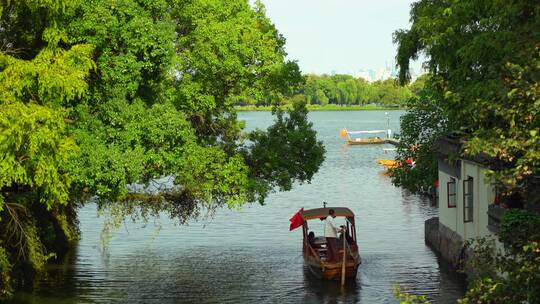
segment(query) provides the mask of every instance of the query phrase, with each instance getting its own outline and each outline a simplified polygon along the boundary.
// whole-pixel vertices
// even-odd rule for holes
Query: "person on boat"
[[[324,231],[327,243],[328,261],[338,261],[338,252],[337,239],[339,230],[336,226],[334,219],[336,217],[334,209],[329,209],[329,216],[326,218]]]
[[[347,244],[351,245],[353,241],[352,237],[349,233],[349,230],[345,227],[347,226],[344,225],[340,226],[341,230],[342,233],[339,235],[338,242],[338,248],[341,249],[343,248],[343,237],[347,238],[346,239]]]
[[[315,239],[315,233],[312,231],[310,231],[308,235],[308,240],[309,244],[313,247]]]

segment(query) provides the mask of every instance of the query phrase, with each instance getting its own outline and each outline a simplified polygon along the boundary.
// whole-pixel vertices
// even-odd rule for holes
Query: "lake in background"
[[[382,150],[392,145],[347,146],[338,135],[341,128],[345,127],[349,130],[386,129],[385,111],[349,112],[311,112],[310,119],[327,149],[326,160],[310,184],[296,185],[291,192],[275,193],[268,198],[265,206],[247,205],[239,210],[220,210],[211,218],[192,222],[187,226],[177,226],[165,217],[146,225],[128,222],[113,235],[104,254],[101,249],[100,235],[103,219],[97,216],[95,205],[89,204],[79,211],[81,240],[70,258],[71,262],[51,268],[50,279],[39,281],[33,293],[17,293],[15,303],[327,303],[397,303],[391,289],[398,284],[406,292],[425,295],[435,303],[454,303],[464,292],[464,285],[455,273],[440,265],[437,256],[424,244],[424,221],[437,214],[437,209],[431,206],[427,200],[393,186],[376,159],[394,157],[393,152],[386,153]],[[324,200],[331,206],[347,206],[356,213],[357,237],[363,261],[356,279],[342,291],[337,282],[322,282],[309,274],[303,266],[301,229],[289,231],[289,218],[301,208],[321,207]],[[240,112],[238,118],[246,120],[248,129],[265,128],[271,124],[272,116],[267,112]],[[391,129],[398,132],[400,111],[389,111]],[[322,224],[313,222],[311,229],[322,232]]]

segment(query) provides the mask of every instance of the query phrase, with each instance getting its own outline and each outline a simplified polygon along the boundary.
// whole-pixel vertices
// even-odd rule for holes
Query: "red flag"
[[[291,224],[290,225],[290,231],[295,229],[303,225],[303,220],[301,214],[304,209],[305,208],[301,208],[290,220]]]

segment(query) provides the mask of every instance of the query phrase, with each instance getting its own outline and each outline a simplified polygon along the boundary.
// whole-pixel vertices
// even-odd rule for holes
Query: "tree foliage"
[[[434,182],[438,180],[437,147],[437,142],[447,134],[448,130],[452,129],[451,123],[440,104],[440,97],[436,88],[436,84],[430,81],[427,85],[417,88],[417,95],[408,100],[407,105],[408,111],[401,118],[401,133],[398,134],[399,142],[397,149],[396,159],[400,160],[401,166],[390,170],[393,183],[398,186],[402,186],[412,192],[428,194],[434,189]]]
[[[11,268],[11,264],[9,261],[8,255],[5,249],[0,242],[0,298],[6,298],[11,295],[12,292],[10,284],[11,276],[10,278]]]
[[[497,1],[429,1],[425,0],[413,4],[411,11],[412,28],[395,32],[394,40],[399,44],[397,61],[400,71],[400,80],[405,83],[409,78],[409,62],[423,52],[429,60],[425,64],[433,80],[439,82],[440,104],[451,121],[456,123],[455,131],[460,133],[465,145],[464,154],[474,155],[484,153],[494,159],[493,167],[497,169],[493,173],[498,183],[507,189],[520,188],[525,193],[536,187],[540,155],[538,132],[540,125],[539,111],[540,51],[540,7],[536,1],[529,0]],[[528,195],[530,202],[537,200],[537,195]]]
[[[306,96],[306,100],[312,104],[327,104],[325,103],[344,105],[357,105],[376,104],[384,106],[403,106],[406,100],[412,96],[410,88],[398,86],[395,80],[391,78],[381,81],[377,81],[370,83],[360,77],[356,79],[349,75],[334,75],[330,76],[326,75],[308,75],[306,83],[298,92]]]
[[[236,207],[248,202],[263,202],[268,193],[277,190],[289,190],[295,181],[309,182],[324,159],[324,149],[307,119],[305,104],[298,102],[288,114],[278,110],[275,124],[265,131],[257,130],[250,134],[245,133],[233,107],[236,100],[247,99],[278,105],[296,89],[303,79],[296,63],[285,60],[284,39],[265,15],[264,7],[258,1],[252,7],[247,0],[220,0],[158,1],[136,0],[112,1],[101,0],[67,1],[0,1],[0,203],[0,294],[5,295],[10,289],[6,282],[43,268],[45,261],[66,249],[66,244],[76,238],[76,206],[92,197],[97,199],[99,206],[118,219],[126,216],[146,218],[165,212],[182,223],[206,210],[212,211],[221,206]],[[170,180],[167,184],[154,187],[163,179]]]
[[[182,2],[174,7],[174,16],[177,21],[177,31],[180,36],[177,46],[178,92],[177,102],[180,107],[192,111],[216,115],[219,121],[223,119],[217,115],[224,111],[229,111],[235,100],[247,98],[258,102],[273,103],[278,102],[302,79],[298,67],[294,62],[285,62],[284,39],[265,15],[265,10],[261,2],[257,1],[253,10],[247,1],[190,0]],[[203,129],[209,127],[202,124]]]
[[[425,296],[419,296],[403,292],[399,286],[395,286],[393,290],[394,294],[396,298],[399,302],[399,304],[428,304],[430,303],[426,298]]]
[[[500,229],[499,238],[505,245],[507,250],[519,253],[526,244],[532,242],[540,243],[540,232],[537,227],[540,227],[540,215],[521,209],[511,209],[505,213]]]
[[[245,97],[279,101],[301,78],[296,63],[284,61],[283,39],[264,15],[264,9],[260,3],[253,8],[245,0],[232,2],[195,0],[178,3],[134,1],[124,1],[111,9],[110,1],[94,1],[81,5],[75,12],[77,18],[69,24],[73,42],[84,41],[95,45],[97,69],[90,79],[90,92],[73,111],[73,132],[82,151],[81,156],[70,166],[76,181],[77,191],[98,195],[102,203],[110,203],[129,198],[127,184],[145,183],[163,176],[174,175],[176,187],[173,193],[210,205],[236,205],[246,200],[264,200],[268,189],[260,193],[251,193],[265,187],[250,187],[255,182],[250,180],[260,168],[248,164],[260,164],[254,160],[246,161],[247,151],[257,148],[257,143],[246,145],[241,136],[242,125],[236,118],[232,101]],[[314,132],[303,132],[317,148],[321,146],[314,141]],[[290,115],[296,119],[305,119],[305,113],[298,107],[298,115]],[[309,156],[322,161],[322,149],[309,151],[320,153]],[[292,179],[308,180],[312,176],[290,175]],[[292,123],[290,129],[275,136],[284,136],[286,132],[296,132]],[[276,186],[287,185],[292,181],[282,179]],[[269,167],[271,173],[283,169]],[[292,150],[306,148],[291,145]],[[274,148],[269,153],[281,153]]]
[[[528,207],[538,208],[540,142],[538,138],[540,101],[540,4],[533,0],[491,1],[476,0],[470,1],[447,0],[443,1],[422,0],[413,4],[411,11],[412,28],[395,32],[394,38],[398,45],[397,62],[400,69],[400,81],[405,84],[409,79],[409,62],[423,53],[428,59],[425,65],[430,74],[425,86],[434,89],[434,96],[437,106],[428,112],[435,118],[440,112],[448,119],[447,132],[459,136],[463,144],[462,156],[482,156],[490,161],[491,174],[496,184],[505,194],[518,193],[524,197]],[[501,239],[507,248],[506,253],[484,259],[494,268],[485,270],[471,285],[461,303],[536,303],[540,301],[539,289],[540,251],[538,245],[537,220],[531,220],[531,216],[512,211],[502,220]],[[478,256],[485,257],[488,252],[493,254],[493,249],[480,246]],[[403,129],[407,133],[415,135],[417,131]],[[429,124],[421,130],[430,130],[433,126]],[[417,114],[418,120],[423,115]],[[422,104],[414,107],[420,109]]]
[[[251,171],[251,186],[255,188],[255,192],[258,196],[258,200],[262,202],[267,193],[274,188],[287,191],[292,188],[292,182],[296,180],[301,182],[310,180],[317,171],[324,158],[324,148],[321,143],[316,141],[316,134],[307,118],[307,111],[304,103],[298,102],[293,105],[294,107],[286,118],[281,110],[277,111],[277,118],[274,124],[265,131],[257,130],[250,134],[249,138],[253,145],[251,149],[245,151],[245,157],[250,167],[257,169]]]
[[[19,280],[24,276],[31,278],[35,272],[43,269],[44,263],[54,255],[53,251],[58,250],[75,237],[74,218],[69,215],[74,206],[69,202],[71,177],[66,170],[66,166],[79,152],[73,138],[69,134],[66,122],[69,113],[66,106],[84,95],[88,87],[85,78],[93,67],[91,57],[92,47],[85,44],[67,45],[67,35],[59,25],[61,17],[73,3],[69,1],[9,1],[0,3],[0,192],[0,298],[9,295],[12,280]]]
[[[538,274],[540,270],[540,248],[539,244],[535,242],[531,242],[521,248],[520,252],[507,256],[499,256],[496,263],[496,271],[505,275],[498,275],[494,277],[484,277],[473,282],[469,288],[464,298],[459,301],[459,303],[538,303],[540,300],[540,296],[538,287],[540,283],[540,278]]]
[[[294,94],[311,104],[323,105],[330,104],[343,105],[341,106],[375,104],[390,107],[395,107],[404,106],[405,102],[413,95],[409,87],[403,87],[398,85],[395,79],[390,78],[382,81],[377,81],[370,83],[362,78],[355,78],[349,75],[315,75],[311,74],[306,76],[306,82],[295,91]],[[264,101],[254,99],[238,98],[235,104],[240,106],[251,105],[261,105]],[[295,101],[290,100],[291,104]]]
[[[497,252],[492,243],[481,241],[472,247],[475,257],[480,256],[484,262],[479,265],[472,265],[483,274],[474,277],[464,298],[458,303],[538,303],[540,299],[540,291],[538,287],[540,283],[540,247],[539,242],[540,236],[537,231],[540,218],[537,214],[531,213],[521,210],[509,210],[503,218],[499,238],[504,244],[505,248],[504,252]],[[473,262],[480,259],[472,258]]]

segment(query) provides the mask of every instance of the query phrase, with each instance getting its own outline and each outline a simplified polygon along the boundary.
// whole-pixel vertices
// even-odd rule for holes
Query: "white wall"
[[[486,168],[483,167],[473,162],[462,160],[461,169],[461,179],[456,179],[456,208],[448,208],[447,195],[447,184],[450,180],[451,176],[439,170],[439,222],[456,232],[465,240],[471,238],[493,235],[487,228],[488,222],[488,217],[487,213],[489,204],[493,203],[494,197],[495,196],[493,187],[485,180]],[[463,180],[467,179],[469,176],[473,178],[473,195],[474,197],[473,222],[463,223]]]
[[[439,171],[439,205],[439,222],[443,224],[452,230],[458,232],[458,222],[457,224],[458,216],[457,208],[448,208],[447,195],[447,184],[450,180],[452,176],[449,175],[444,172]],[[460,182],[457,182],[457,193],[456,199],[458,200],[457,203],[459,205]]]

